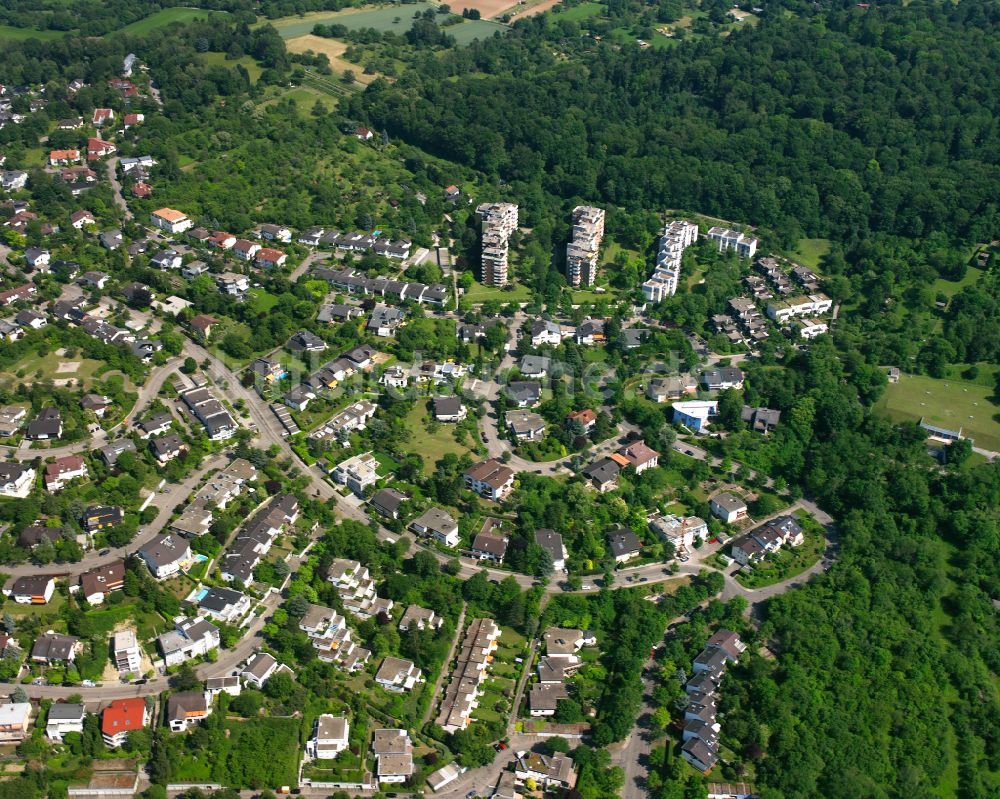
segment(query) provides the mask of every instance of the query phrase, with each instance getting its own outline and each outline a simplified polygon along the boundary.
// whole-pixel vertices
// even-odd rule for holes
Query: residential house
[[[255,264],[260,267],[265,268],[277,268],[283,266],[287,259],[287,255],[279,250],[266,247],[257,252],[255,258]]]
[[[31,660],[49,665],[56,663],[74,662],[81,641],[77,637],[59,634],[52,631],[48,631],[37,638],[31,650]]]
[[[200,334],[202,340],[207,341],[210,337],[212,328],[218,323],[218,320],[208,315],[198,314],[190,320],[190,325],[193,330]]]
[[[473,539],[470,549],[470,555],[481,560],[487,560],[497,563],[502,562],[507,550],[509,541],[508,537],[501,533],[503,521],[492,518],[487,518],[479,532]]]
[[[546,422],[539,414],[528,410],[512,410],[505,413],[505,422],[508,430],[517,440],[536,440],[544,437],[546,428]]]
[[[163,270],[177,270],[181,268],[183,261],[181,254],[171,248],[157,253],[150,260],[150,265],[155,268]]]
[[[15,745],[27,739],[33,706],[30,702],[17,703],[10,702],[0,705],[0,744]]]
[[[601,458],[584,469],[582,473],[592,487],[603,493],[616,489],[621,471],[621,464],[610,458]]]
[[[560,534],[550,529],[541,528],[536,530],[534,535],[535,543],[548,553],[552,561],[554,571],[564,571],[566,567],[565,562],[568,555],[564,543]]]
[[[320,337],[306,330],[301,330],[290,338],[286,346],[293,352],[321,352],[327,349],[327,343]]]
[[[192,552],[187,541],[171,534],[160,534],[139,549],[137,554],[146,564],[153,576],[160,581],[181,572],[182,567],[190,563],[192,559]]]
[[[579,423],[583,427],[584,434],[588,434],[592,431],[596,424],[597,416],[593,410],[589,408],[571,412],[567,418],[569,422]]]
[[[62,743],[66,734],[71,732],[82,733],[85,714],[85,709],[82,704],[57,702],[50,706],[47,716],[46,727],[46,736],[51,742]]]
[[[259,229],[258,234],[262,239],[284,243],[290,243],[292,238],[292,232],[288,227],[271,224],[262,224]]]
[[[12,585],[10,591],[5,593],[18,604],[33,605],[47,604],[51,600],[55,587],[54,579],[50,576],[44,575],[28,575],[16,579]]]
[[[29,495],[34,484],[37,472],[27,464],[16,462],[0,462],[0,496],[19,498],[24,498]]]
[[[124,560],[119,559],[103,565],[98,566],[81,574],[79,578],[80,593],[90,605],[100,605],[111,592],[124,589],[125,565]]]
[[[388,337],[394,335],[405,320],[405,313],[396,307],[383,305],[377,305],[373,310],[367,325],[367,330],[380,337]]]
[[[714,400],[709,401],[697,400],[675,402],[672,407],[674,423],[681,424],[697,433],[704,432],[711,421],[717,414],[718,408],[718,402]]]
[[[62,149],[58,150],[51,150],[49,154],[49,162],[50,166],[59,166],[77,163],[81,160],[81,155],[79,149]]]
[[[748,509],[746,503],[741,499],[727,492],[723,492],[710,499],[710,508],[713,514],[726,523],[733,523],[747,516]]]
[[[544,345],[558,346],[569,333],[568,329],[564,330],[561,325],[555,322],[543,320],[537,320],[532,323],[529,332],[531,346],[537,348]]]
[[[82,523],[86,531],[91,533],[100,530],[110,528],[122,523],[124,519],[124,514],[121,508],[113,506],[90,506],[86,510],[82,519]]]
[[[142,667],[142,653],[135,632],[130,628],[114,633],[112,640],[112,658],[119,673],[126,674],[139,674]]]
[[[701,383],[706,389],[715,391],[732,388],[741,389],[744,384],[744,374],[738,367],[720,367],[713,369],[704,371],[701,376]]]
[[[240,259],[248,262],[253,261],[258,252],[262,249],[261,245],[255,242],[245,239],[237,239],[232,246],[233,253]]]
[[[541,401],[541,384],[536,381],[513,381],[508,384],[506,391],[509,401],[518,408],[527,408],[536,406]]]
[[[547,376],[551,369],[551,359],[545,356],[529,355],[522,356],[519,366],[519,370],[522,376],[529,378],[543,378]]]
[[[239,676],[231,675],[226,676],[210,678],[206,680],[205,691],[208,697],[210,703],[214,702],[215,698],[223,693],[233,697],[241,696],[242,687]]]
[[[116,465],[119,458],[126,453],[136,453],[137,449],[134,442],[131,439],[123,438],[112,442],[98,449],[98,453],[101,458],[108,466],[112,468]]]
[[[239,426],[226,408],[207,387],[200,387],[183,392],[180,397],[205,428],[210,439],[214,441],[224,440],[234,437]]]
[[[419,534],[430,537],[448,547],[457,547],[460,539],[457,522],[449,513],[439,508],[432,507],[411,522],[410,528]]]
[[[53,492],[60,491],[76,479],[82,478],[86,479],[88,475],[86,464],[83,458],[77,455],[69,455],[58,459],[46,465],[43,478],[46,490]]]
[[[226,251],[233,249],[237,241],[237,237],[225,231],[217,231],[208,236],[207,243],[210,248]]]
[[[88,161],[94,161],[117,152],[117,148],[115,144],[103,140],[95,137],[89,137],[87,145],[87,157]]]
[[[437,421],[445,423],[453,423],[461,421],[465,419],[467,414],[467,410],[459,398],[455,396],[442,396],[433,398],[433,402],[434,416]]]
[[[663,403],[679,399],[688,395],[695,394],[697,390],[697,381],[689,374],[676,376],[652,379],[648,382],[646,393],[649,398],[658,403]]]
[[[136,429],[140,432],[140,437],[144,439],[148,439],[152,437],[161,435],[170,431],[172,427],[173,418],[171,414],[166,412],[162,412],[152,416],[136,425]]]
[[[540,786],[545,789],[551,788],[572,789],[576,782],[576,775],[573,769],[573,763],[569,756],[561,752],[556,752],[549,756],[531,751],[526,752],[518,752],[514,765],[514,772],[517,779],[524,781],[530,779]]]
[[[604,332],[604,321],[599,319],[587,319],[577,328],[575,336],[576,343],[581,346],[592,346],[596,344],[602,344],[606,342],[606,338]]]
[[[249,279],[247,276],[231,272],[225,272],[215,276],[215,281],[218,288],[222,293],[230,296],[243,297],[249,290],[250,286]]]
[[[47,316],[43,313],[30,309],[25,309],[18,312],[14,319],[15,323],[26,330],[37,330],[45,327],[48,323]]]
[[[179,664],[196,657],[204,656],[210,651],[218,648],[220,644],[219,628],[203,619],[195,619],[188,617],[181,617],[175,621],[175,629],[160,635],[157,639],[158,646],[163,656],[164,663],[167,667]]]
[[[166,717],[171,732],[182,732],[205,719],[212,713],[212,707],[209,698],[204,691],[173,693],[168,697]]]
[[[741,416],[742,420],[750,425],[755,432],[768,433],[776,427],[780,420],[781,411],[762,407],[753,407],[744,405],[741,412]]]
[[[222,623],[235,624],[249,612],[252,603],[250,597],[238,591],[222,587],[211,587],[198,601],[198,612]]]
[[[286,666],[280,663],[270,654],[263,652],[256,652],[247,662],[244,666],[241,675],[245,681],[261,690],[272,675],[281,671],[292,671]]]
[[[114,250],[122,246],[124,239],[122,232],[116,229],[102,232],[97,236],[102,246],[109,250]]]
[[[316,760],[327,760],[335,758],[349,746],[349,723],[346,717],[329,714],[322,714],[315,719],[313,734],[306,744],[306,752],[309,757]]]
[[[369,451],[347,459],[336,466],[330,473],[335,482],[346,485],[359,496],[364,494],[365,490],[376,483],[380,479],[377,471],[380,465],[377,459]]]
[[[706,522],[698,517],[680,517],[668,514],[662,517],[658,516],[650,520],[650,527],[674,547],[675,552],[690,551],[693,547],[696,539],[705,539],[709,536]]]
[[[405,782],[413,773],[412,751],[413,747],[406,731],[401,729],[378,729],[373,732],[372,751],[377,761],[376,775],[379,783],[395,784]]]
[[[90,211],[86,210],[79,210],[72,213],[70,217],[71,225],[75,229],[80,230],[89,225],[96,225],[96,219]]]
[[[374,493],[369,503],[373,509],[380,514],[388,518],[397,519],[399,516],[399,511],[403,503],[410,499],[405,495],[391,488],[384,488]]]
[[[149,725],[151,718],[151,713],[144,698],[138,697],[113,700],[103,709],[101,721],[101,730],[104,743],[110,748],[119,748],[124,744],[130,732],[144,728]]]
[[[560,683],[538,683],[531,686],[529,694],[529,712],[532,717],[549,717],[554,715],[557,709],[558,701],[570,698],[566,684]]]
[[[419,630],[430,629],[440,629],[443,624],[444,619],[436,614],[435,611],[421,607],[415,604],[411,604],[406,609],[399,623],[399,630],[406,633],[412,626]]]
[[[464,473],[464,483],[466,488],[483,497],[495,501],[503,500],[512,491],[515,475],[513,471],[493,458],[476,464]]]
[[[411,661],[394,657],[386,657],[375,675],[375,682],[387,690],[397,692],[410,691],[416,685],[423,680],[422,672]]]
[[[609,533],[609,543],[611,551],[616,563],[624,563],[640,555],[641,551],[641,544],[635,533],[625,528],[620,528]]]
[[[742,539],[732,544],[731,551],[734,560],[744,566],[754,563],[769,553],[777,551],[784,545],[799,546],[804,540],[804,533],[802,528],[794,518],[786,515],[773,519],[752,531]]]
[[[684,759],[696,769],[704,773],[710,772],[715,766],[718,761],[717,751],[708,746],[701,738],[696,737],[688,740],[682,745],[681,754]]]
[[[193,221],[184,213],[170,208],[162,208],[151,213],[151,222],[154,226],[163,230],[171,234],[178,234],[190,229],[193,225]]]
[[[650,468],[655,468],[658,464],[659,454],[650,448],[641,440],[637,440],[621,448],[611,457],[624,468],[631,466],[638,475]]]

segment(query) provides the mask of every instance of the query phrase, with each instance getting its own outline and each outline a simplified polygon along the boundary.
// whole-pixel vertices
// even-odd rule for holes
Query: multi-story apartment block
[[[604,234],[605,210],[589,206],[578,206],[572,210],[573,229],[571,241],[567,244],[566,259],[566,273],[568,282],[574,286],[584,285],[589,286],[595,282],[600,244]]]
[[[767,307],[767,316],[778,323],[785,322],[795,317],[816,315],[828,312],[832,307],[832,300],[824,294],[815,294],[813,295],[793,297],[787,300],[771,303]]]
[[[655,268],[651,277],[642,286],[644,296],[647,301],[657,303],[676,293],[681,266],[683,251],[697,240],[699,231],[696,224],[681,220],[675,220],[667,223],[660,240]]]
[[[716,242],[721,253],[729,249],[734,249],[739,256],[749,258],[754,257],[759,241],[755,238],[736,231],[717,226],[711,228],[708,232],[708,238]]]
[[[499,287],[505,286],[509,282],[508,271],[508,244],[510,235],[516,230],[518,223],[518,205],[509,203],[483,203],[476,207],[476,214],[482,231],[481,248],[481,280],[484,284]]]

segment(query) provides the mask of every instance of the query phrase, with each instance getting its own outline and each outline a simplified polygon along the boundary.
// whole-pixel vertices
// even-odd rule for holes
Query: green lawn
[[[434,464],[446,454],[453,453],[459,456],[472,452],[468,447],[458,443],[454,436],[455,425],[447,424],[439,424],[436,432],[432,433],[428,432],[424,420],[427,413],[423,401],[418,401],[408,415],[406,421],[406,427],[413,432],[412,439],[403,446],[406,451],[418,454],[423,458],[425,473],[430,473],[434,468]]]
[[[935,294],[943,294],[950,298],[965,288],[977,283],[984,274],[984,270],[973,267],[969,267],[966,272],[965,276],[959,281],[951,281],[939,278],[934,281],[932,288]]]
[[[158,11],[143,19],[121,28],[118,32],[138,36],[146,35],[152,31],[173,23],[188,23],[198,19],[207,19],[209,14],[205,10],[193,8],[175,7]],[[211,12],[218,14],[224,14],[228,12]]]
[[[918,421],[923,417],[929,424],[950,429],[962,428],[965,435],[975,438],[975,445],[991,450],[1000,450],[1000,424],[997,407],[991,400],[992,388],[969,382],[903,374],[897,384],[890,384],[875,406],[876,411],[895,421]]]
[[[741,572],[736,575],[736,579],[747,588],[762,588],[797,576],[814,564],[821,556],[826,544],[824,536],[811,525],[803,524],[805,531],[805,541],[798,547],[784,547],[753,566],[753,571],[747,575]]]
[[[225,53],[219,52],[209,52],[202,55],[202,59],[205,64],[213,66],[223,66],[229,68],[234,68],[239,65],[244,67],[247,71],[251,80],[256,83],[264,69],[250,56],[244,56],[238,59],[232,60],[227,59]]]
[[[603,14],[605,10],[604,4],[595,2],[584,2],[567,9],[558,14],[558,19],[565,19],[573,21],[580,21]]]
[[[479,20],[467,20],[460,24],[451,26],[444,29],[446,33],[454,38],[458,46],[464,46],[477,39],[488,39],[498,32],[505,33],[508,29],[506,25],[489,20],[483,19]]]
[[[820,258],[828,252],[830,248],[830,241],[827,239],[821,239],[800,239],[795,250],[791,253],[791,257],[801,264],[815,270],[819,268],[819,264]]]
[[[305,118],[311,117],[312,110],[318,101],[327,112],[331,111],[337,106],[337,101],[329,94],[320,91],[310,86],[297,86],[280,95],[280,99],[292,99],[296,104],[298,114]]]
[[[254,303],[255,310],[259,313],[265,313],[275,306],[278,301],[278,297],[262,289],[251,289],[248,293]]]
[[[65,31],[45,30],[36,30],[28,28],[21,28],[3,25],[0,25],[0,41],[5,40],[20,41],[28,39],[37,39],[45,41],[57,39],[66,36],[69,32]]]
[[[38,380],[70,380],[81,381],[87,387],[100,369],[108,367],[100,361],[77,357],[60,356],[52,352],[40,357],[32,351],[8,371],[0,373],[3,378],[9,377],[21,380],[17,373],[23,372],[23,381],[32,382]],[[79,363],[79,367],[74,371],[57,371],[60,364],[74,361]]]
[[[520,284],[514,284],[513,290],[507,290],[488,286],[476,281],[462,296],[474,303],[482,303],[488,300],[497,300],[502,303],[515,302],[528,302],[531,298],[531,292],[528,287]]]
[[[341,24],[352,30],[364,28],[373,28],[381,32],[392,31],[398,34],[404,34],[411,26],[415,15],[420,14],[427,9],[436,7],[425,1],[404,6],[393,5],[380,8],[371,8],[360,11],[356,9],[347,9],[339,12],[286,17],[269,21],[278,31],[282,38],[286,40],[311,33],[316,24]]]

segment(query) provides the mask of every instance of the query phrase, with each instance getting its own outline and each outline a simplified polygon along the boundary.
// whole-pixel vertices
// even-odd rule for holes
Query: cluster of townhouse
[[[238,529],[235,537],[220,562],[220,572],[224,581],[247,585],[252,582],[254,571],[271,548],[275,539],[294,524],[299,514],[299,502],[292,494],[278,494],[272,498]]]
[[[336,270],[323,267],[319,267],[311,271],[312,277],[326,281],[334,288],[355,295],[371,297],[379,297],[398,302],[406,301],[442,307],[447,301],[449,293],[447,288],[439,284],[427,285],[422,283],[397,280],[384,277],[369,277],[353,268],[347,268]]]
[[[643,440],[637,440],[622,447],[610,455],[596,460],[581,472],[590,486],[602,493],[616,489],[619,479],[623,471],[631,467],[637,475],[658,465],[659,453],[647,446]]]
[[[299,621],[299,629],[307,634],[319,659],[325,662],[336,664],[346,672],[352,672],[362,669],[372,655],[370,651],[357,645],[352,639],[352,632],[344,617],[330,608],[311,603]]]
[[[220,401],[208,386],[204,385],[181,392],[181,399],[195,417],[203,426],[210,440],[215,441],[225,440],[233,437],[238,429],[238,424],[224,404]]]
[[[592,633],[579,630],[550,627],[544,633],[545,654],[538,659],[537,670],[538,681],[531,686],[528,699],[529,712],[532,717],[550,717],[555,715],[559,701],[569,698],[566,681],[580,668],[582,662],[577,653],[582,647],[596,645],[596,639]]]
[[[337,559],[331,565],[327,574],[327,580],[335,586],[341,598],[344,609],[359,619],[368,619],[382,614],[389,615],[394,605],[392,600],[378,596],[375,582],[371,577],[367,568],[357,561],[346,559]]]
[[[210,476],[195,494],[191,501],[182,511],[178,517],[170,521],[168,526],[170,530],[185,538],[195,538],[209,532],[216,510],[224,510],[229,504],[249,488],[249,484],[256,480],[258,473],[255,467],[246,459],[236,458],[224,468]]]
[[[312,227],[300,233],[297,239],[298,243],[315,247],[325,246],[348,252],[366,253],[370,251],[380,256],[401,261],[409,258],[412,242],[406,239],[392,240],[380,237],[378,230],[372,233],[355,232],[341,233],[335,230],[328,230],[322,227]]]
[[[319,441],[338,441],[346,444],[350,433],[366,429],[367,423],[374,415],[377,408],[375,404],[367,400],[360,400],[339,411],[325,423],[309,434],[309,438]]]
[[[465,487],[484,498],[493,501],[500,501],[506,498],[513,490],[515,474],[513,470],[493,458],[476,464],[465,471],[463,477]]]
[[[720,726],[716,719],[718,711],[716,693],[728,663],[737,661],[746,648],[737,633],[727,630],[719,630],[711,636],[702,652],[693,661],[693,675],[686,684],[687,703],[684,712],[683,742],[681,753],[685,760],[695,768],[705,773],[709,772],[718,763]]]
[[[590,286],[594,284],[597,275],[599,250],[604,233],[605,213],[603,209],[590,206],[576,206],[572,212],[572,235],[566,249],[566,275],[568,283],[573,286]]]
[[[767,522],[732,544],[731,551],[733,559],[743,566],[752,565],[770,553],[775,552],[785,546],[797,547],[804,542],[804,533],[802,528],[792,516],[784,515]]]
[[[791,270],[792,279],[779,262],[770,256],[756,260],[755,267],[764,275],[749,275],[743,279],[753,297],[736,297],[729,300],[729,315],[721,314],[713,316],[712,323],[716,332],[725,336],[734,343],[744,343],[750,346],[769,337],[768,323],[759,309],[758,303],[766,303],[766,317],[780,325],[788,325],[799,338],[810,339],[828,331],[828,323],[818,317],[830,311],[833,304],[831,299],[820,292],[818,276],[808,268],[796,265]],[[809,293],[794,296],[796,289],[793,280],[799,284],[799,290]]]
[[[376,350],[366,345],[359,345],[344,353],[337,358],[324,364],[285,394],[282,402],[293,409],[304,410],[308,403],[330,389],[335,388],[342,381],[373,366]]]
[[[689,246],[697,241],[699,230],[696,224],[682,220],[674,220],[667,223],[659,242],[656,264],[652,276],[642,284],[643,297],[649,302],[657,303],[676,293],[681,269],[683,252]]]
[[[499,645],[500,630],[495,621],[488,618],[476,618],[471,621],[466,630],[464,638],[442,698],[436,723],[449,733],[465,729],[471,724],[473,712],[478,705],[478,699],[482,693],[482,686],[494,653]]]
[[[479,204],[476,209],[476,216],[481,229],[481,281],[486,285],[500,287],[507,285],[509,281],[509,268],[508,257],[510,235],[518,228],[518,205],[510,203],[495,202]]]

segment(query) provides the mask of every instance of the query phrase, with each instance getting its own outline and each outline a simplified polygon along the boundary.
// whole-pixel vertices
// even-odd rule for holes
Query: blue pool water
[[[207,594],[210,589],[204,588],[197,592],[196,599],[199,603]]]

